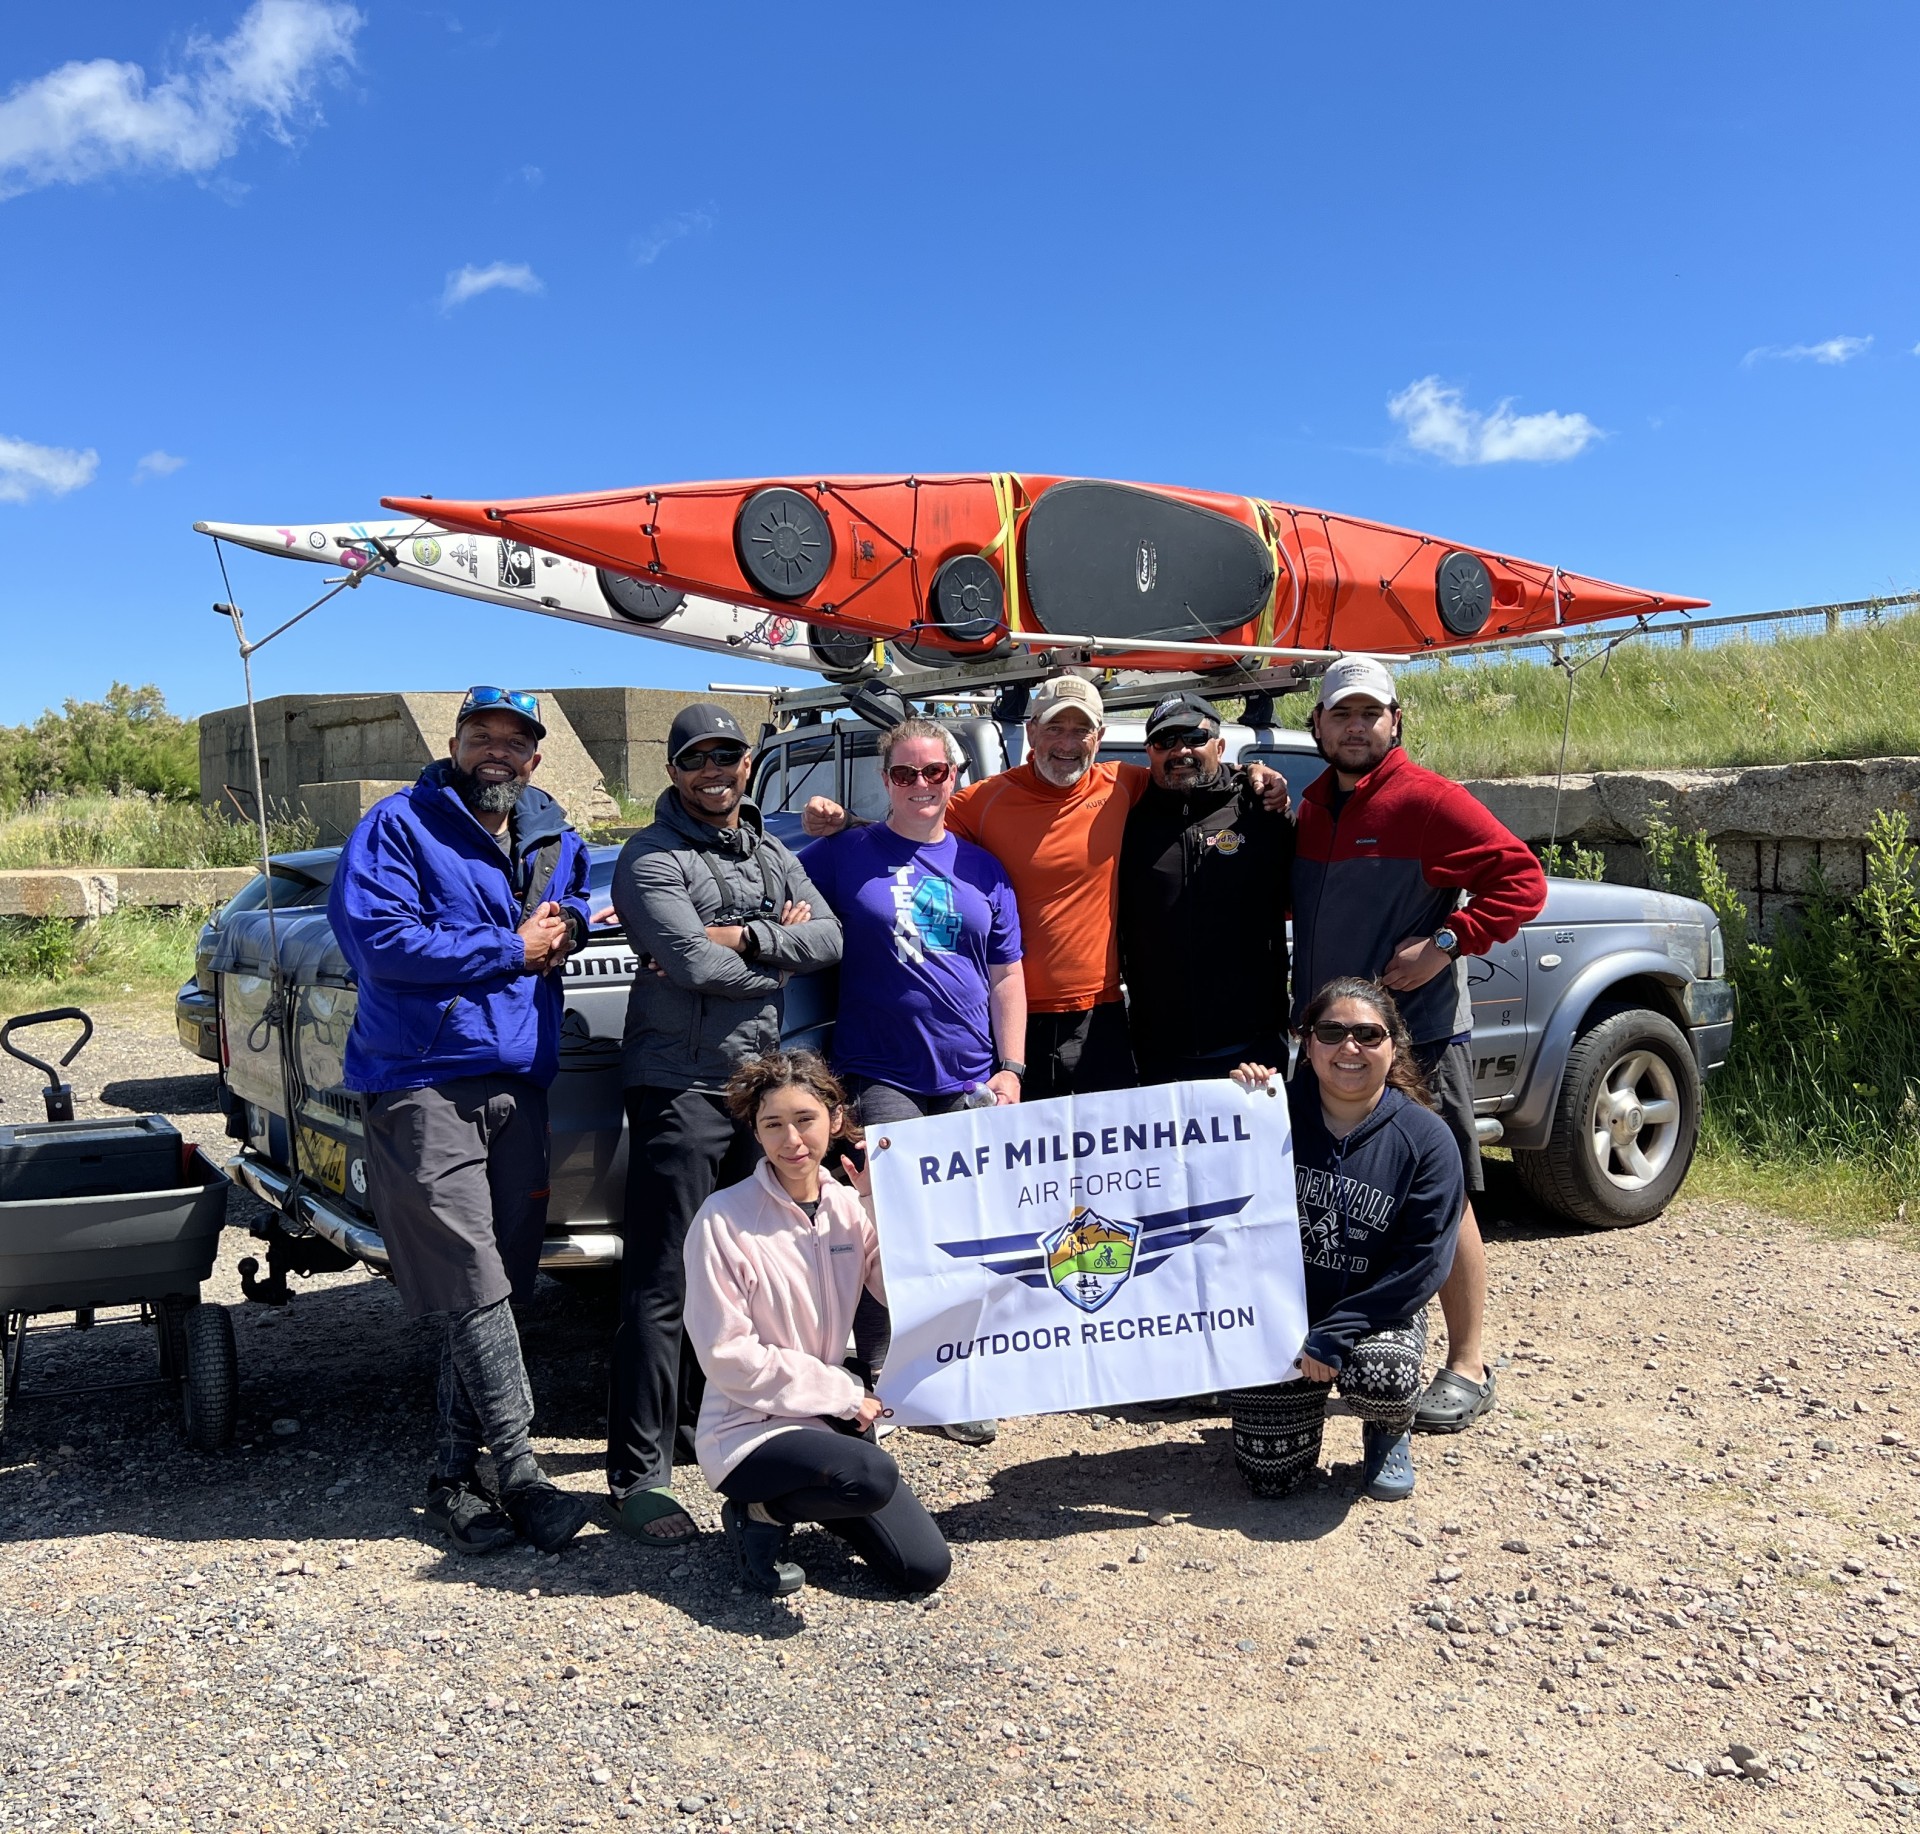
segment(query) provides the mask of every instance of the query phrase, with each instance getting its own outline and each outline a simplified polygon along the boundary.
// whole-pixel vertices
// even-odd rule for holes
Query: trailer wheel
[[[194,1449],[214,1451],[232,1439],[236,1423],[238,1382],[236,1349],[231,1317],[224,1307],[210,1304],[191,1306],[184,1318],[185,1376],[183,1395],[186,1437]]]
[[[1577,1222],[1603,1229],[1649,1221],[1668,1205],[1686,1176],[1697,1144],[1701,1081],[1691,1047],[1677,1026],[1663,1014],[1642,1007],[1602,1011],[1570,1050],[1556,1101],[1550,1137],[1544,1150],[1514,1152],[1515,1167],[1528,1192],[1545,1206]]]

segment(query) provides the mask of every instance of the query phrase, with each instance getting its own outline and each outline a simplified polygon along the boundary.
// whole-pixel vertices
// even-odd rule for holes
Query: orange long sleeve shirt
[[[1145,767],[1122,762],[1096,762],[1073,787],[1062,789],[1042,779],[1030,761],[957,792],[949,808],[947,828],[995,855],[1012,881],[1020,915],[1028,1006],[1039,1013],[1080,1011],[1121,997],[1117,918],[1119,861],[1127,817],[1151,779]]]

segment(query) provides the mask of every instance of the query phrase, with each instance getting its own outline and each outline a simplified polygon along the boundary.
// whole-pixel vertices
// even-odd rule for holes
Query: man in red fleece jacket
[[[1485,1255],[1471,1200],[1485,1186],[1474,1122],[1467,959],[1511,938],[1545,905],[1546,878],[1530,850],[1460,785],[1414,763],[1401,747],[1401,712],[1389,670],[1371,658],[1349,657],[1327,668],[1309,726],[1330,769],[1306,789],[1300,803],[1293,882],[1294,1025],[1320,986],[1340,974],[1378,978],[1395,993],[1441,1110],[1460,1145],[1469,1196],[1451,1272],[1439,1293],[1448,1333],[1448,1358],[1424,1396],[1414,1424],[1427,1431],[1461,1431],[1492,1407],[1495,1383],[1481,1345],[1486,1301]]]

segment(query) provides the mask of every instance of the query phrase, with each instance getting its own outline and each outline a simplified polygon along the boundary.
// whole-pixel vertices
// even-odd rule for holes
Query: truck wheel
[[[1563,1072],[1548,1145],[1540,1151],[1515,1151],[1515,1165],[1525,1187],[1540,1203],[1573,1220],[1603,1229],[1646,1222],[1667,1206],[1688,1173],[1697,1140],[1701,1084],[1692,1050],[1678,1027],[1662,1014],[1641,1008],[1604,1010],[1575,1043]]]
[[[237,1355],[231,1318],[225,1308],[211,1303],[193,1306],[186,1314],[184,1328],[186,1373],[183,1391],[186,1436],[190,1444],[200,1451],[214,1451],[232,1439],[237,1415]]]

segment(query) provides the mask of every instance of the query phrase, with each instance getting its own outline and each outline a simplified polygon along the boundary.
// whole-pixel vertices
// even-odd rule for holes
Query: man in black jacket
[[[1142,1084],[1226,1076],[1240,1061],[1286,1062],[1288,962],[1285,927],[1293,859],[1293,825],[1284,813],[1266,811],[1240,772],[1226,769],[1218,709],[1197,694],[1183,693],[1159,701],[1146,721],[1151,781],[1127,820],[1119,870],[1119,933],[1131,1038]]]
[[[658,799],[653,825],[628,838],[616,866],[611,894],[629,943],[643,960],[629,996],[623,1046],[628,1162],[620,1309],[611,1355],[607,1476],[617,1524],[650,1546],[680,1546],[698,1532],[671,1489],[673,1448],[683,1380],[691,1384],[699,1369],[683,1356],[684,1245],[691,1219],[713,1190],[750,1174],[759,1150],[727,1110],[722,1090],[743,1060],[780,1048],[784,986],[790,977],[835,966],[841,954],[841,927],[788,847],[764,829],[758,809],[745,796],[750,766],[749,743],[732,715],[714,703],[695,703],[675,716],[667,746],[671,787]]]

